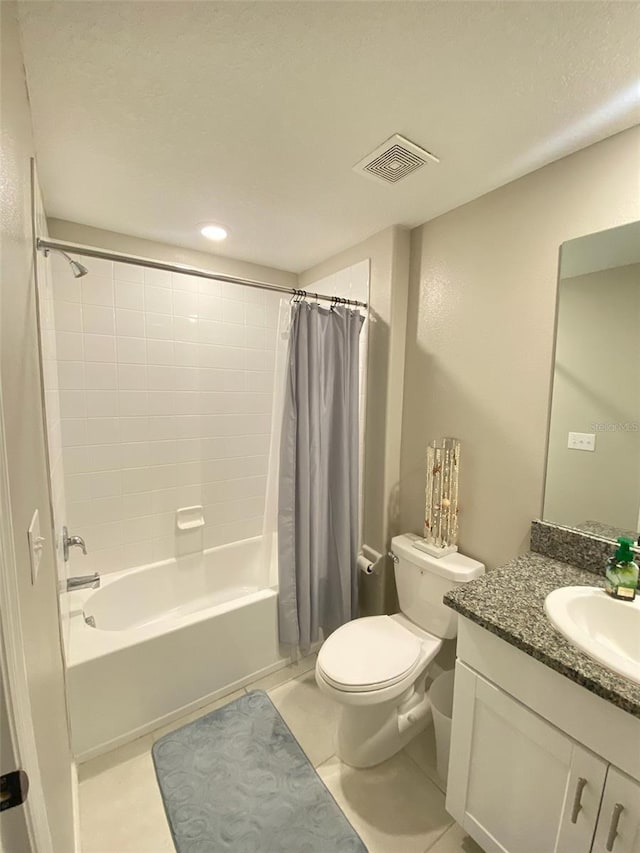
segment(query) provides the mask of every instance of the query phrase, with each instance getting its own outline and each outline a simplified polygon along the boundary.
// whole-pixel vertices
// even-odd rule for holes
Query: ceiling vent
[[[416,171],[430,161],[438,163],[439,159],[424,149],[398,134],[395,134],[353,167],[356,172],[373,178],[387,184],[394,184]]]

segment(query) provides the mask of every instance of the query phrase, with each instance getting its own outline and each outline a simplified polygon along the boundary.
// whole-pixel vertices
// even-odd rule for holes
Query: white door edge
[[[16,759],[29,776],[29,794],[23,805],[28,833],[33,853],[54,853],[43,790],[34,731],[26,665],[23,649],[23,639],[16,570],[16,561],[12,525],[2,397],[0,388],[0,666],[14,751]]]

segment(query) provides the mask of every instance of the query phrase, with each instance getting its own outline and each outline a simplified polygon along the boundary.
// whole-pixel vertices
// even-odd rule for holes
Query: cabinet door
[[[593,849],[593,853],[640,853],[640,784],[610,765],[607,775]]]
[[[606,772],[606,763],[495,686],[458,661],[456,675],[450,764],[446,805],[449,812],[488,853],[590,853]]]

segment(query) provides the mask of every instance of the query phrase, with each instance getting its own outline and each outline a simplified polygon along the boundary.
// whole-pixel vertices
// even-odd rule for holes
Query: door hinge
[[[29,782],[27,774],[21,770],[17,770],[0,776],[0,812],[22,804],[27,798],[29,786]]]

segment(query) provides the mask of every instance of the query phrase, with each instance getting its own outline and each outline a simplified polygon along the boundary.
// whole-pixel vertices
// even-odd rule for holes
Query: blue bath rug
[[[366,848],[332,797],[271,701],[263,691],[254,691],[163,737],[154,744],[152,752],[157,777],[177,853],[366,853]]]

